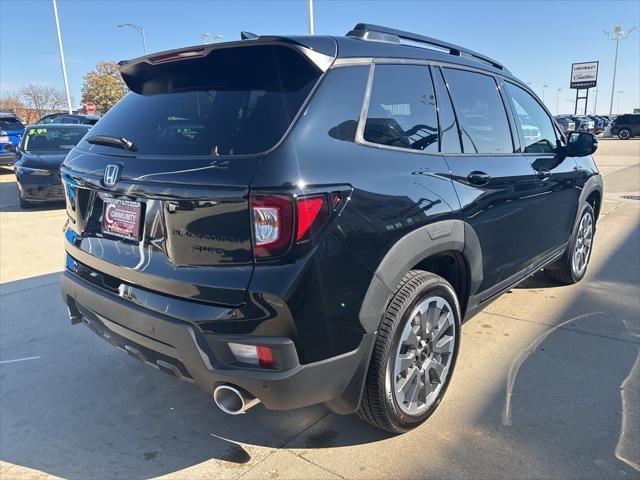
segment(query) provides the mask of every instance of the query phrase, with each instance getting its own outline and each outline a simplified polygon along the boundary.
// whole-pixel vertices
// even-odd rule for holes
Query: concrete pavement
[[[57,275],[63,260],[60,230],[65,214],[59,208],[19,212],[11,174],[0,175],[0,363],[0,408],[0,477],[5,478],[215,478],[625,478],[640,479],[640,201],[622,197],[640,194],[640,141],[602,141],[595,157],[605,177],[606,194],[587,278],[577,286],[557,287],[538,274],[498,300],[464,326],[461,350],[452,383],[441,406],[425,425],[401,437],[384,434],[352,417],[335,416],[321,406],[289,412],[267,412],[261,405],[241,417],[229,417],[214,408],[206,393],[126,357],[81,326],[70,327],[59,292]]]

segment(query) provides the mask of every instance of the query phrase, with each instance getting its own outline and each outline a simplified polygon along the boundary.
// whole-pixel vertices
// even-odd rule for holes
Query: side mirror
[[[591,155],[597,150],[598,144],[598,140],[596,136],[590,133],[584,132],[574,132],[569,135],[567,145],[564,152],[565,156],[570,157],[581,157]]]
[[[10,143],[6,144],[5,144],[4,148],[5,152],[14,153],[16,153],[17,149],[15,145]]]

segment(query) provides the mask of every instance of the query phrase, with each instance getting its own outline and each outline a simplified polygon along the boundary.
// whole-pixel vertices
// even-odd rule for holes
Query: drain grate
[[[632,200],[640,200],[640,195],[625,195],[621,198]]]

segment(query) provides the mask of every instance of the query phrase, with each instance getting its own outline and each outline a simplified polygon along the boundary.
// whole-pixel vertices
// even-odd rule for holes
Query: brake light
[[[10,141],[7,132],[3,131],[0,130],[0,143],[9,143]]]
[[[296,240],[301,241],[311,233],[319,228],[325,223],[328,218],[328,212],[327,203],[325,195],[316,195],[318,196],[300,197],[297,200],[297,227]]]
[[[290,197],[282,195],[261,195],[251,195],[252,218],[254,233],[254,253],[256,257],[276,256],[285,252],[291,243],[293,228],[293,207]]]
[[[149,58],[154,63],[161,63],[178,60],[186,59],[196,57],[202,57],[206,51],[203,49],[197,49],[195,50],[191,50],[179,52],[175,52],[156,56]]]

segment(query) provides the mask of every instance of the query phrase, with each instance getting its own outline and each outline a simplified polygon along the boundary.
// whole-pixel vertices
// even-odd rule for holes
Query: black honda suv
[[[344,37],[312,36],[259,36],[244,34],[241,41],[185,48],[120,63],[120,72],[130,91],[66,157],[62,170],[69,219],[65,228],[67,260],[61,283],[72,323],[84,323],[105,340],[148,365],[204,388],[223,411],[238,415],[260,402],[268,409],[290,409],[322,403],[338,414],[356,413],[379,428],[402,433],[422,423],[438,406],[451,378],[460,345],[461,323],[542,267],[550,278],[566,284],[579,281],[586,273],[602,196],[602,181],[591,155],[598,145],[594,135],[582,131],[567,138],[535,94],[498,62],[478,53],[425,36],[361,23]]]

